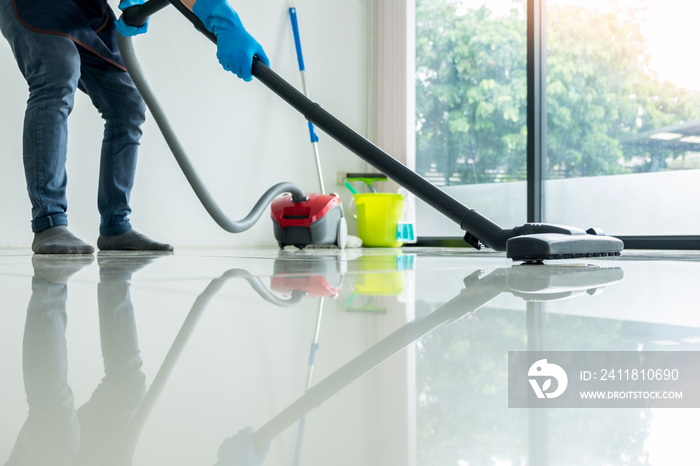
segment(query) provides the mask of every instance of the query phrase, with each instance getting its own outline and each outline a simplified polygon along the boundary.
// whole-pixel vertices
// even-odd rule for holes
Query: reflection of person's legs
[[[129,74],[109,64],[87,51],[81,50],[81,76],[79,87],[88,94],[105,121],[100,167],[98,198],[98,207],[101,215],[100,236],[98,246],[101,250],[129,249],[170,250],[170,246],[152,241],[132,230],[128,217],[131,212],[129,203],[135,175],[139,142],[141,137],[141,126],[145,118],[145,104],[130,78]]]
[[[29,86],[29,97],[25,114],[23,144],[23,157],[27,187],[32,207],[32,228],[35,233],[34,251],[44,253],[93,253],[93,248],[72,235],[67,229],[67,214],[66,185],[67,121],[73,107],[74,95],[80,74],[80,59],[75,43],[64,37],[33,32],[24,27],[15,17],[10,0],[0,0],[0,27],[11,46],[18,65]]]
[[[98,297],[101,341],[105,372],[105,376],[89,401],[78,410],[83,433],[81,453],[76,465],[89,465],[102,464],[106,454],[111,455],[113,460],[130,453],[124,449],[125,434],[146,392],[145,377],[141,370],[142,362],[139,349],[135,319],[130,294],[130,282],[132,270],[142,265],[136,261],[119,262],[118,266],[105,265],[102,260],[100,271],[100,282],[98,286]],[[131,464],[128,460],[123,464]]]
[[[72,464],[80,443],[80,429],[74,407],[73,394],[67,382],[67,353],[65,336],[67,287],[66,282],[69,276],[84,266],[88,262],[73,262],[64,266],[33,259],[35,275],[32,281],[32,295],[28,307],[23,346],[23,368],[25,388],[29,407],[29,415],[21,430],[7,465],[59,466]]]

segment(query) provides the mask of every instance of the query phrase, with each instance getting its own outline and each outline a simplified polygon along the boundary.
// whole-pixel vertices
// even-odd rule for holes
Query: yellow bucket
[[[404,200],[402,194],[382,193],[363,193],[354,195],[355,211],[354,217],[357,221],[358,235],[363,241],[363,246],[374,247],[399,247],[404,243],[397,240],[398,225],[404,215]]]

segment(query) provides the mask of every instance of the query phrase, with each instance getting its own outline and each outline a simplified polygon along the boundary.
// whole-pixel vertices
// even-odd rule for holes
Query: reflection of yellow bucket
[[[403,243],[397,240],[397,231],[398,225],[404,214],[404,202],[402,194],[382,193],[363,193],[354,195],[358,233],[363,242],[363,246],[374,247],[400,247]]]
[[[404,289],[404,285],[403,272],[387,272],[383,273],[376,273],[372,274],[368,273],[358,275],[355,288],[355,293],[361,295],[388,296],[393,296],[401,294]]]
[[[399,269],[396,255],[383,255],[381,256],[363,256],[358,259],[358,272],[354,292],[359,295],[392,296],[401,294],[404,289],[404,277],[405,271]]]

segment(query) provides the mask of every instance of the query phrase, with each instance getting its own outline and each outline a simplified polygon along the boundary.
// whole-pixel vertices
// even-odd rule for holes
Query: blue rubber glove
[[[217,57],[220,63],[227,71],[231,71],[244,81],[248,82],[252,80],[252,67],[254,55],[269,67],[269,61],[262,47],[244,28],[238,15],[226,0],[197,0],[193,6],[192,10],[208,30],[217,36]]]
[[[144,24],[140,26],[129,26],[125,24],[123,18],[119,18],[115,23],[117,31],[124,36],[129,37],[145,33],[147,32],[150,19]],[[132,6],[145,4],[147,0],[122,0],[117,7],[122,11],[123,11]]]

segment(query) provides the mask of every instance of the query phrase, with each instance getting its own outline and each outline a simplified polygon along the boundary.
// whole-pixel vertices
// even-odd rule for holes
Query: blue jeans
[[[134,179],[139,141],[142,133],[140,128],[145,119],[145,106],[128,73],[106,62],[63,36],[33,32],[23,26],[14,15],[11,0],[0,0],[0,29],[9,42],[18,65],[29,86],[29,97],[25,114],[23,136],[23,159],[27,187],[32,207],[32,231],[39,232],[53,226],[67,225],[66,171],[68,119],[73,107],[76,88],[86,93],[105,121],[101,153],[98,192],[98,207],[101,217],[100,234],[111,235],[123,233],[131,229],[128,217],[131,211],[129,201]]]

